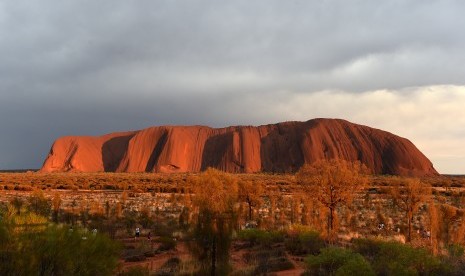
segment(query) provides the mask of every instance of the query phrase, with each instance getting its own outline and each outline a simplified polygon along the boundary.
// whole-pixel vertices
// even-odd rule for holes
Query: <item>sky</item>
[[[438,171],[445,174],[465,174],[465,25],[465,1],[403,0],[376,1],[368,0],[306,0],[168,1],[148,0],[14,1],[0,0],[0,169],[40,168],[54,140],[64,135],[100,135],[116,131],[141,129],[157,125],[206,125],[214,127],[233,125],[257,125],[295,120],[304,121],[314,118],[340,118],[388,131],[409,139],[431,160]]]

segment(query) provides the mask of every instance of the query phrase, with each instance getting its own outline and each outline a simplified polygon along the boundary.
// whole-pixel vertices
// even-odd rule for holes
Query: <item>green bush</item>
[[[464,256],[464,254],[465,250],[463,246],[459,244],[452,244],[447,247],[448,255],[449,257],[454,259],[458,259]]]
[[[325,241],[321,238],[319,233],[315,231],[311,231],[309,232],[302,232],[297,234],[291,235],[286,239],[285,244],[286,249],[290,252],[295,255],[303,255],[312,254],[314,255],[319,253],[321,249],[325,246]]]
[[[361,255],[357,254],[356,255],[356,256],[347,260],[347,262],[336,271],[336,275],[341,276],[363,275],[375,275],[374,271],[370,265]]]
[[[447,256],[443,256],[443,263],[447,264],[446,268],[447,267],[450,268],[451,275],[465,275],[465,264],[464,253],[465,251],[463,246],[458,244],[452,244],[446,247],[448,252]]]
[[[252,246],[258,245],[265,246],[271,246],[272,244],[279,243],[284,241],[284,235],[282,232],[276,231],[268,231],[256,229],[247,229],[240,231],[238,234],[238,239],[241,240],[249,242],[249,245]]]
[[[440,260],[424,249],[420,248],[415,248],[396,242],[385,242],[380,244],[380,250],[376,259],[374,260],[373,265],[375,269],[379,274],[390,275],[427,275],[436,274],[443,269]]]
[[[42,226],[19,231],[12,225],[9,239],[0,249],[0,275],[112,275],[117,264],[119,253],[119,246],[113,241],[104,235],[99,234],[95,236],[84,231],[77,229],[70,231],[66,228],[53,225],[51,226]]]
[[[353,240],[353,247],[355,251],[363,255],[366,259],[370,261],[377,274],[384,275],[441,275],[448,274],[452,268],[451,264],[446,265],[438,258],[434,256],[424,248],[414,248],[410,246],[396,242],[387,242],[364,239]]]
[[[335,247],[321,249],[320,255],[311,255],[306,258],[305,261],[307,268],[305,275],[376,275],[368,262],[359,254],[347,249]]]
[[[382,242],[380,241],[369,239],[353,239],[352,242],[352,247],[355,252],[359,253],[365,257],[368,261],[373,262],[377,256],[379,256],[380,251]]]

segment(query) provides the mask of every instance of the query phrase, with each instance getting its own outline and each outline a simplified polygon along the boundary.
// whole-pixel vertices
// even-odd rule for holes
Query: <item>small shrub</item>
[[[368,262],[359,254],[347,249],[334,247],[330,247],[322,249],[320,254],[315,256],[313,255],[308,256],[305,260],[307,267],[306,275],[376,275]]]
[[[256,229],[245,229],[247,230],[243,230],[238,233],[238,239],[241,240],[249,242],[249,245],[252,246],[259,245],[268,247],[272,245],[272,244],[279,243],[284,241],[284,235],[282,232],[276,231],[268,231]]]
[[[288,260],[284,251],[282,248],[275,248],[273,249],[263,249],[256,251],[247,252],[244,256],[245,261],[250,265],[256,265],[253,275],[261,275],[265,274],[269,272],[280,271],[290,269],[295,266]]]
[[[371,262],[376,273],[382,275],[432,275],[442,275],[447,273],[451,269],[446,267],[441,261],[426,250],[422,248],[414,248],[410,246],[396,242],[388,242],[376,241],[365,239],[353,240],[353,249],[364,256]]]
[[[458,259],[464,256],[465,249],[464,248],[464,247],[458,244],[452,244],[447,247],[448,255],[451,258],[456,258]]]
[[[176,240],[170,237],[160,237],[157,241],[161,243],[157,250],[160,251],[166,251],[171,250],[176,248]]]
[[[371,262],[373,262],[377,256],[378,256],[381,249],[381,244],[382,242],[374,240],[368,239],[353,239],[352,242],[352,247],[355,252],[359,253],[365,257],[365,258]]]
[[[321,238],[319,233],[315,231],[310,231],[291,235],[286,239],[285,244],[286,249],[294,255],[303,255],[312,254],[314,255],[319,253],[321,249],[325,246],[325,241]]]

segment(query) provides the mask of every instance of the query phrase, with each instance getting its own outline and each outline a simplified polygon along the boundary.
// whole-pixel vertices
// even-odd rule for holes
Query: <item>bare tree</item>
[[[329,237],[333,233],[335,220],[335,211],[338,206],[350,203],[356,193],[367,185],[368,179],[365,166],[358,162],[353,163],[344,160],[335,159],[331,160],[322,160],[318,161],[313,164],[303,166],[297,174],[297,179],[302,188],[304,194],[310,199],[314,198],[329,210],[329,215],[327,227],[327,233]]]
[[[245,202],[248,206],[248,219],[251,220],[253,219],[253,209],[261,205],[263,201],[262,199],[263,191],[263,187],[262,183],[258,182],[259,183],[254,183],[250,181],[240,181],[238,185],[239,190],[238,191],[239,200]]]
[[[266,192],[266,196],[268,203],[266,204],[268,207],[268,216],[266,221],[268,226],[268,227],[272,228],[275,226],[276,216],[276,205],[277,197],[276,193],[272,190]]]
[[[413,215],[418,209],[421,203],[427,202],[430,197],[431,193],[431,188],[422,183],[419,179],[415,178],[405,178],[394,182],[394,183],[390,190],[389,190],[394,200],[394,203],[405,213],[405,217],[407,220],[408,230],[407,237],[407,241],[410,242],[412,237],[412,227]]]
[[[301,222],[301,198],[299,194],[295,195],[293,195],[290,201],[290,214],[289,216],[292,224],[296,223]]]

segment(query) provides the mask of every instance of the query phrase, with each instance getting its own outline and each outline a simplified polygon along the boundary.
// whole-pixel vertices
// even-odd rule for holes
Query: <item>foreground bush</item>
[[[371,263],[373,268],[378,275],[451,275],[453,268],[452,264],[446,264],[425,249],[421,248],[414,248],[410,246],[396,242],[375,241],[366,239],[353,240],[353,246],[355,251],[365,256]]]
[[[443,270],[440,260],[425,250],[411,247],[406,245],[395,242],[387,242],[381,244],[379,254],[373,264],[374,269],[380,274],[387,275],[413,275],[417,274],[424,275],[443,275],[440,270]]]
[[[71,230],[66,227],[61,227],[54,225],[43,225],[25,228],[23,224],[21,226],[5,224],[0,221],[1,236],[0,257],[0,275],[112,275],[117,265],[119,253],[119,246],[107,236],[98,234],[94,235],[85,231],[77,229]]]
[[[320,254],[315,256],[313,255],[308,256],[305,260],[307,266],[307,270],[304,275],[365,275],[367,276],[375,274],[369,263],[359,254],[347,249],[335,247],[323,248]]]

